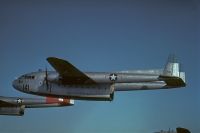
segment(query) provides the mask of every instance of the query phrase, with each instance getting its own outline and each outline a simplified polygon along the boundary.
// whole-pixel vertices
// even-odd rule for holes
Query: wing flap
[[[47,57],[47,60],[52,66],[59,74],[61,80],[63,84],[96,84],[96,82],[90,78],[89,77],[79,70],[74,66],[72,64],[65,60],[53,57],[49,57],[48,59]]]

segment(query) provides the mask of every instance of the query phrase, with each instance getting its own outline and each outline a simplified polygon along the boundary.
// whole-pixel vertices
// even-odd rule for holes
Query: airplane
[[[191,133],[188,129],[180,127],[176,128],[177,133]]]
[[[19,116],[23,116],[25,108],[40,108],[53,107],[57,107],[70,106],[74,105],[74,100],[69,99],[57,98],[50,97],[42,98],[30,98],[12,97],[8,97],[0,96],[0,115],[8,115]]]
[[[27,73],[14,80],[12,84],[15,89],[26,93],[43,96],[47,96],[60,97],[81,100],[91,100],[108,101],[112,101],[114,97],[114,92],[117,91],[145,90],[178,88],[186,86],[185,77],[185,72],[180,71],[180,63],[178,63],[175,57],[170,56],[166,65],[164,69],[135,70],[129,71],[107,72],[83,72],[78,69],[69,62],[65,60],[54,57],[47,58],[48,63],[57,71],[40,70],[36,72]]]

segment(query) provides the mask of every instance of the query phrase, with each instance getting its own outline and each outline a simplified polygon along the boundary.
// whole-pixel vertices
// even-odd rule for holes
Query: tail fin
[[[176,55],[171,55],[168,57],[168,61],[167,64],[166,64],[162,74],[160,77],[161,78],[165,80],[168,85],[173,86],[183,86],[187,85],[185,83],[185,72],[180,72],[180,64],[175,56]]]
[[[167,64],[166,64],[164,69],[163,72],[163,76],[169,76],[172,77],[170,76],[176,77],[180,77],[180,63],[178,63],[177,58],[176,59],[175,55],[171,55],[168,57],[168,61]]]

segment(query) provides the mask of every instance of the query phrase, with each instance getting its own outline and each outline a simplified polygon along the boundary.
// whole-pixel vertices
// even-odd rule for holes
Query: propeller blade
[[[45,71],[45,77],[46,87],[47,91],[49,89],[48,76],[47,67]]]

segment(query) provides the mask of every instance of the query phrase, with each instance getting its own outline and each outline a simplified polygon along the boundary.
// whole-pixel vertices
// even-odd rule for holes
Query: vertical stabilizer
[[[170,55],[168,58],[168,60],[167,64],[166,64],[162,74],[160,77],[160,78],[166,82],[168,86],[186,86],[185,79],[185,72],[180,72],[180,63],[178,63],[177,59],[174,55]]]
[[[163,76],[167,76],[180,77],[180,63],[178,63],[177,58],[176,59],[175,55],[171,55],[168,57],[168,61],[167,64],[166,64],[164,69],[163,72]]]

